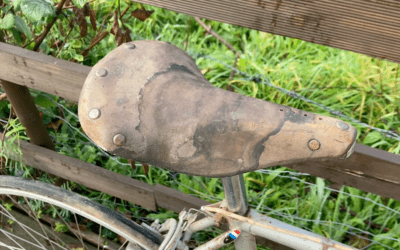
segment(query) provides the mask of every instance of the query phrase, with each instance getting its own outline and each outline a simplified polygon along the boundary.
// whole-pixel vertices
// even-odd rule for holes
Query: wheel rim
[[[113,220],[109,213],[114,214],[115,212],[98,204],[94,206],[92,201],[86,198],[81,197],[71,192],[67,195],[72,197],[67,197],[61,193],[58,200],[47,193],[43,195],[38,192],[31,192],[27,189],[35,188],[35,185],[39,183],[35,181],[19,180],[22,184],[29,184],[30,187],[25,186],[19,189],[1,186],[4,176],[0,176],[0,193],[3,197],[0,207],[0,214],[2,221],[0,232],[0,246],[10,249],[88,249],[124,249],[128,241],[134,242],[144,249],[158,249],[157,245],[143,235],[134,230],[141,227],[125,218],[124,222],[120,222],[121,215]],[[109,240],[106,246],[104,242],[104,238],[100,237],[105,232],[109,233],[110,231],[119,236],[120,243],[126,238],[125,244],[117,244]],[[75,238],[74,244],[68,243],[67,240],[60,239],[61,232],[65,232],[65,234]],[[65,193],[67,190],[62,189],[46,184],[41,183],[40,186],[48,188]],[[44,209],[51,211],[53,223],[49,222],[48,214],[43,213]],[[30,224],[35,224],[35,228],[33,226],[22,223],[21,220],[25,221],[26,217],[31,219]],[[91,225],[87,228],[81,223],[84,218],[86,225]],[[18,215],[18,211],[23,211],[26,215]],[[97,245],[95,244],[94,235],[97,235]],[[19,178],[9,177],[14,181]],[[21,238],[21,233],[26,239]],[[38,191],[42,188],[38,186]],[[91,220],[87,224],[86,220]],[[91,237],[92,240],[87,240]]]

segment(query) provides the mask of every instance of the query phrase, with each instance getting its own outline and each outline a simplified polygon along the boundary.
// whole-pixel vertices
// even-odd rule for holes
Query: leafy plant
[[[130,40],[146,39],[167,41],[188,51],[209,81],[217,87],[225,88],[229,85],[238,93],[328,116],[334,116],[320,107],[291,97],[269,86],[255,82],[254,78],[238,75],[230,79],[232,69],[225,67],[220,61],[233,66],[236,55],[217,39],[206,32],[188,16],[170,11],[138,4],[131,1],[67,1],[59,15],[51,14],[50,8],[43,16],[28,16],[21,5],[25,0],[10,1],[2,0],[6,4],[1,7],[0,40],[2,33],[6,42],[33,49],[38,40],[32,40],[50,30],[38,48],[41,52],[56,57],[90,66],[95,64],[117,46]],[[270,80],[274,85],[290,90],[333,109],[338,110],[350,117],[379,128],[400,132],[400,105],[398,64],[298,40],[211,21],[204,21],[241,53],[236,66],[240,70],[252,76],[258,75]],[[276,167],[264,172],[253,172],[244,174],[249,203],[253,207],[270,216],[343,242],[352,243],[351,233],[356,234],[359,230],[368,231],[370,240],[375,240],[395,249],[399,249],[399,243],[384,237],[398,237],[400,219],[394,211],[399,211],[400,202],[366,193],[354,188],[342,187],[339,193],[328,190],[330,184],[322,179],[302,175],[284,167]],[[115,172],[152,184],[159,183],[213,202],[225,198],[220,179],[188,176],[183,174],[177,174],[151,166],[147,175],[139,163],[129,163],[124,159],[111,157],[92,144],[83,134],[76,116],[77,106],[67,100],[38,92],[33,90],[35,101],[43,115],[43,120],[56,144],[57,152],[87,161]],[[139,222],[146,219],[165,218],[178,215],[162,209],[158,214],[71,182],[63,185],[108,207],[127,213]],[[358,131],[357,142],[395,153],[400,154],[400,143],[353,122]],[[5,102],[0,102],[0,112],[5,120],[10,108]],[[216,236],[212,231],[194,236],[201,241]],[[60,2],[49,2],[54,14]],[[376,244],[369,249],[382,249],[381,245]],[[103,236],[116,237],[110,233],[105,232]],[[141,12],[147,19],[139,19]],[[48,27],[57,16],[56,23]],[[205,55],[216,59],[211,60],[201,55]],[[50,181],[45,175],[41,180]],[[56,213],[50,209],[44,213]],[[150,10],[155,12],[148,18]]]
[[[68,231],[68,227],[64,224],[59,222],[56,222],[55,225],[54,231],[58,233],[68,232],[66,231]]]
[[[55,15],[55,10],[54,6],[47,1],[43,0],[24,0],[20,1],[20,7],[23,14],[32,22],[38,22],[43,20],[46,18],[54,17]]]
[[[6,209],[8,211],[12,211],[12,208],[14,204],[10,203],[4,203],[2,204]]]

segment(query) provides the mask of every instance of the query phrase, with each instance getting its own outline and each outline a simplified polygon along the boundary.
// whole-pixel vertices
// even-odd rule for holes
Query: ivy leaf
[[[21,4],[21,9],[27,18],[33,22],[35,22],[39,21],[43,18],[50,16],[55,16],[55,11],[53,6],[48,2],[44,0],[23,0]]]
[[[82,7],[83,9],[84,5],[89,1],[87,0],[72,0],[73,4],[77,7],[81,9]]]
[[[10,13],[11,14],[7,14],[1,22],[0,27],[0,28],[4,29],[8,29],[12,28],[15,24],[14,15]]]
[[[19,16],[15,16],[15,24],[18,30],[23,33],[30,39],[32,39],[32,35],[29,27],[23,19]]]

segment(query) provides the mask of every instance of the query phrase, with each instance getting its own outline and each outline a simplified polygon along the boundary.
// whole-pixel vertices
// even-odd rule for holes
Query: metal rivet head
[[[342,130],[348,130],[349,129],[349,125],[343,122],[337,122],[336,124],[338,128],[340,128]]]
[[[318,140],[312,139],[314,140],[310,140],[308,144],[309,148],[314,151],[319,149],[320,147],[320,142]]]
[[[122,146],[124,145],[126,141],[126,137],[125,136],[121,134],[118,134],[114,136],[113,141],[116,146]]]
[[[100,70],[99,68],[96,72],[96,75],[100,77],[104,77],[107,76],[107,72],[108,73],[106,69],[102,68]]]
[[[135,44],[131,43],[126,43],[125,46],[125,48],[130,49],[135,49],[136,48]]]
[[[99,118],[101,113],[99,109],[93,109],[89,111],[89,115],[90,119],[94,120]]]

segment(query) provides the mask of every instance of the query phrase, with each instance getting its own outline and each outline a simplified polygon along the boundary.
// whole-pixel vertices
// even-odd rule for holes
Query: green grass
[[[241,52],[237,68],[251,76],[262,76],[276,86],[290,90],[330,108],[341,111],[345,115],[375,127],[400,133],[399,100],[400,84],[399,65],[394,63],[358,54],[298,40],[260,32],[217,22],[205,21],[219,34]],[[357,237],[351,237],[350,233],[366,237],[395,249],[400,249],[400,241],[381,238],[384,236],[396,239],[400,238],[400,216],[393,211],[400,212],[400,202],[366,193],[352,187],[344,187],[340,190],[347,193],[338,193],[325,188],[330,185],[321,179],[310,176],[296,176],[296,172],[277,166],[269,171],[246,173],[244,176],[250,204],[259,210],[284,221],[360,248],[366,246],[365,242],[357,241]],[[125,24],[132,30],[132,38],[156,39],[170,42],[183,49],[188,38],[187,51],[196,59],[196,63],[211,83],[220,88],[226,88],[228,84],[232,85],[237,93],[328,116],[334,116],[318,106],[294,98],[262,83],[258,84],[244,76],[237,74],[233,79],[229,78],[232,70],[217,61],[195,55],[206,55],[232,66],[235,59],[235,54],[214,37],[206,34],[204,29],[188,16],[153,7],[147,7],[156,11],[146,22],[132,19]],[[168,171],[151,167],[148,175],[144,175],[142,168],[132,169],[126,160],[118,158],[120,162],[105,156],[80,133],[79,121],[74,115],[64,111],[65,118],[69,123],[64,123],[57,131],[49,129],[50,134],[57,140],[57,151],[152,184],[159,183],[213,202],[223,199],[222,186],[220,180],[212,178],[194,177],[178,174],[175,180]],[[164,219],[177,214],[162,210],[158,213],[153,213],[110,196],[70,182],[68,188],[94,199],[111,208],[117,208],[122,212],[130,212],[136,219]],[[74,30],[75,40],[60,51],[49,46],[61,36],[58,27],[54,27],[49,37],[41,47],[46,54],[53,53],[63,59],[70,60],[84,48],[90,44],[94,31],[90,31],[88,37],[78,38],[78,30]],[[352,122],[358,132],[357,141],[366,145],[382,149],[396,154],[400,154],[400,145],[399,141],[385,137],[379,133]],[[114,36],[109,35],[102,42],[92,49],[82,63],[91,66],[116,47]],[[62,115],[58,107],[42,98],[43,94],[34,90],[34,95],[44,114],[44,123],[48,124],[58,116]],[[99,23],[108,13],[113,2],[95,1],[93,7],[97,12]],[[77,113],[77,107],[66,100],[45,95],[64,106],[73,113]],[[9,107],[8,102],[0,102],[1,119],[8,119]],[[201,241],[218,234],[215,232],[196,234],[196,239]],[[370,224],[375,223],[390,229],[389,233]],[[368,249],[387,249],[382,246],[375,244]],[[33,169],[27,169],[25,175],[33,174]],[[52,181],[43,176],[43,181]],[[16,167],[8,170],[15,172]],[[363,230],[370,233],[361,232],[356,229]],[[123,1],[122,10],[126,7]],[[41,27],[35,27],[40,32]]]

